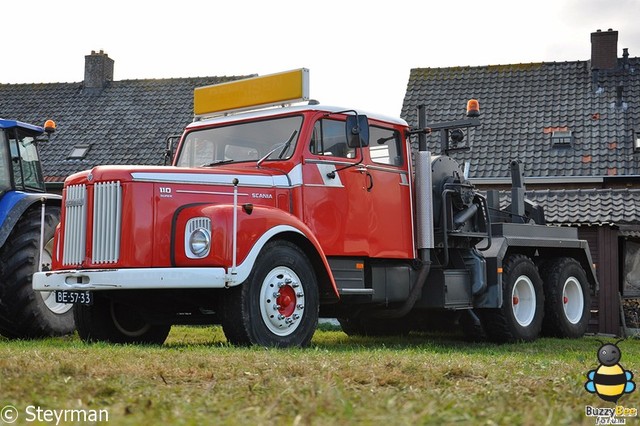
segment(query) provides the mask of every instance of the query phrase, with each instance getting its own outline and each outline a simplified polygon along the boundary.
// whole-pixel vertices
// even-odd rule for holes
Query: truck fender
[[[27,193],[20,191],[11,191],[3,195],[0,201],[0,247],[2,247],[16,224],[23,215],[25,211],[35,204],[40,202],[44,197],[46,205],[56,205],[60,206],[62,197],[56,194],[38,193]]]
[[[232,263],[232,227],[234,210],[232,204],[218,204],[216,205],[194,205],[178,210],[174,219],[173,241],[176,242],[172,251],[172,265],[177,266],[195,265],[210,266],[228,266],[229,286],[239,285],[247,279],[260,252],[269,241],[280,238],[289,240],[299,245],[309,258],[318,273],[319,269],[325,276],[333,296],[339,298],[338,289],[325,254],[318,240],[308,226],[292,214],[276,208],[257,205],[238,206],[237,231],[237,264],[234,270]],[[183,249],[179,249],[179,242],[184,240],[184,226],[189,219],[198,216],[203,216],[211,219],[212,248],[211,255],[199,260],[187,259]]]

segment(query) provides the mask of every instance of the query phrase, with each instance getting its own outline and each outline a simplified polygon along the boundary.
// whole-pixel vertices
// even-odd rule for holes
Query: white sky
[[[590,33],[598,29],[619,31],[618,56],[626,46],[632,58],[640,56],[640,0],[442,0],[438,1],[418,0],[325,0],[321,1],[287,0],[179,0],[129,0],[75,1],[11,0],[2,4],[2,56],[0,60],[0,83],[81,82],[84,77],[84,56],[95,50],[103,50],[115,61],[114,80],[180,77],[267,74],[303,67],[310,69],[310,96],[324,103],[363,109],[393,116],[399,116],[411,68],[526,63],[534,62],[588,60],[590,55]]]

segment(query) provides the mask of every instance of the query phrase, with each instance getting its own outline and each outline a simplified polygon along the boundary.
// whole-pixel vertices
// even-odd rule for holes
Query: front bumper
[[[73,291],[96,290],[172,289],[219,288],[227,287],[236,283],[235,276],[227,274],[224,268],[212,268],[138,268],[128,269],[66,270],[39,272],[33,275],[33,290],[40,291],[69,290]]]

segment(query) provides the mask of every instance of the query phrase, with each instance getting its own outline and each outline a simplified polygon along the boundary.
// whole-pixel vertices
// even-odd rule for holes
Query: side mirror
[[[349,148],[354,148],[365,147],[369,145],[369,130],[368,119],[366,115],[348,115],[346,121],[346,137]]]
[[[163,165],[171,165],[173,161],[174,149],[175,141],[178,141],[180,139],[181,135],[176,135],[172,136],[168,136],[166,139],[166,146],[164,154],[164,161]]]

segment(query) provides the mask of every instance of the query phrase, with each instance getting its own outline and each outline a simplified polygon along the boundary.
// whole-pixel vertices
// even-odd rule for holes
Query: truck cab
[[[542,291],[542,278],[528,276],[537,256],[541,262],[558,253],[553,232],[547,234],[539,251],[534,245],[542,241],[531,239],[518,249],[499,233],[492,235],[491,215],[486,199],[467,182],[460,164],[447,155],[416,154],[411,148],[411,138],[440,130],[450,137],[454,129],[478,126],[477,118],[412,130],[404,120],[346,108],[322,105],[308,100],[308,71],[302,70],[196,89],[194,104],[195,120],[184,129],[171,166],[100,166],[68,177],[64,186],[61,225],[56,235],[52,270],[35,274],[34,290],[55,292],[57,300],[75,302],[75,319],[81,339],[92,341],[163,343],[172,324],[221,324],[230,343],[272,346],[308,346],[320,316],[339,318],[348,334],[373,334],[411,331],[416,323],[426,322],[426,311],[485,311],[488,324],[505,322],[516,327],[495,335],[500,339],[534,339],[541,328],[543,302],[529,299]],[[503,292],[503,265],[528,278],[511,283]],[[564,233],[583,264],[589,264],[582,245]],[[590,284],[584,273],[576,281],[582,299]],[[575,332],[583,332],[585,309],[583,305]],[[515,315],[525,307],[524,321]],[[491,257],[481,255],[492,246]],[[249,95],[267,96],[257,101]],[[534,225],[524,224],[531,234]]]

